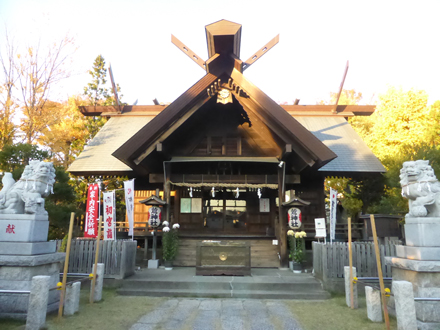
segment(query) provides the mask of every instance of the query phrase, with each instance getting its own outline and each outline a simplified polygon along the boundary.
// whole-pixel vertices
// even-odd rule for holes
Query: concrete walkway
[[[185,330],[267,330],[301,330],[301,328],[281,299],[276,301],[268,300],[244,299],[203,299],[205,298],[194,299],[178,298],[180,299],[170,299],[151,312],[142,317],[132,326],[130,330],[150,330],[154,329]]]

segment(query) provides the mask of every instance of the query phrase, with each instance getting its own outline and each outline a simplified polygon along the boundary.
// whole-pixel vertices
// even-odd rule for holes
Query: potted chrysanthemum
[[[162,230],[163,234],[162,239],[162,256],[164,261],[164,265],[166,270],[171,270],[172,268],[173,262],[177,255],[179,245],[178,244],[178,230],[181,226],[177,223],[173,224],[172,228],[170,229],[168,221],[164,221],[163,226],[164,226]]]
[[[305,260],[304,242],[304,238],[308,235],[303,231],[297,231],[289,230],[287,233],[288,236],[290,256],[292,260],[292,269],[294,273],[301,273],[302,269],[301,263]]]

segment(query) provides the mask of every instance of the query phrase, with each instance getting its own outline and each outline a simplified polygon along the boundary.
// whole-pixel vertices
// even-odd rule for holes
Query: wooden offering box
[[[250,242],[220,241],[202,241],[197,244],[196,267],[196,275],[234,275],[249,276],[251,275],[250,262]]]

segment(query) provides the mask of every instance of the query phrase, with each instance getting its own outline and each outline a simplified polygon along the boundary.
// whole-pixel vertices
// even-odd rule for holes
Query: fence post
[[[92,301],[96,302],[101,300],[102,298],[102,292],[104,276],[104,270],[105,266],[102,262],[97,264],[96,275],[97,275],[96,284],[94,288],[93,289],[91,285],[91,290],[94,289],[94,295],[93,293],[94,300]],[[93,267],[93,273],[95,273],[95,264]]]
[[[71,285],[66,286],[66,296],[64,310],[64,315],[72,315],[79,311],[79,304],[80,296],[81,282],[76,282]]]
[[[50,276],[33,276],[31,284],[31,291],[29,297],[28,314],[27,312],[26,330],[38,330],[44,326],[46,321],[46,317],[48,301],[49,291]]]
[[[327,245],[326,243],[322,245],[322,261],[323,259],[322,268],[322,278],[325,284],[327,285],[328,277],[328,256],[327,251],[328,243]]]
[[[352,283],[350,275],[350,267],[345,265],[344,270],[345,290],[346,299],[346,303],[348,307],[352,307],[351,300],[351,285],[353,285],[353,308],[357,309],[358,307],[358,295],[357,284]],[[352,273],[353,277],[356,277],[356,268],[352,266]]]
[[[367,315],[370,320],[374,322],[383,322],[382,311],[380,295],[380,292],[376,290],[369,286],[365,286],[366,301],[367,309]]]
[[[397,322],[397,330],[417,330],[417,324],[414,298],[413,287],[412,283],[405,281],[393,281],[392,290],[394,295],[395,301],[395,306]]]
[[[122,244],[121,248],[120,261],[120,279],[124,279],[125,275],[125,270],[127,262],[127,248],[126,241],[123,241]]]

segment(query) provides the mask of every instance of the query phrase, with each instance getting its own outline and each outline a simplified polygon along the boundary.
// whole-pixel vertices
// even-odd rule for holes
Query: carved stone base
[[[48,242],[0,242],[0,254],[7,255],[38,255],[52,253],[56,252],[56,241],[50,241]]]
[[[47,242],[49,223],[47,216],[25,215],[13,215],[9,214],[0,216],[0,242]]]
[[[422,247],[408,246],[396,245],[396,256],[400,258],[404,258],[414,260],[440,261],[440,247]]]
[[[49,254],[32,256],[8,256],[0,255],[0,289],[7,290],[31,290],[32,276],[43,275],[50,276],[50,288],[55,287],[59,280],[61,262],[65,259],[65,253],[53,253]],[[0,318],[4,317],[9,318],[26,319],[29,298],[28,294],[12,295],[1,294],[0,297]],[[48,312],[58,309],[59,297],[60,291],[54,290],[49,291]]]
[[[440,218],[428,217],[425,218],[421,217],[416,218],[410,217],[405,217],[405,231],[406,245],[410,246],[427,247],[431,247],[440,246],[439,238],[440,236]]]
[[[402,258],[390,257],[386,257],[386,264],[392,266],[392,275],[393,281],[407,281],[413,284],[414,297],[423,298],[436,298],[440,297],[440,261],[418,260],[413,260]],[[440,302],[430,302],[416,301],[415,303],[418,329],[440,329]],[[394,298],[390,296],[389,306],[392,313],[394,309]]]

